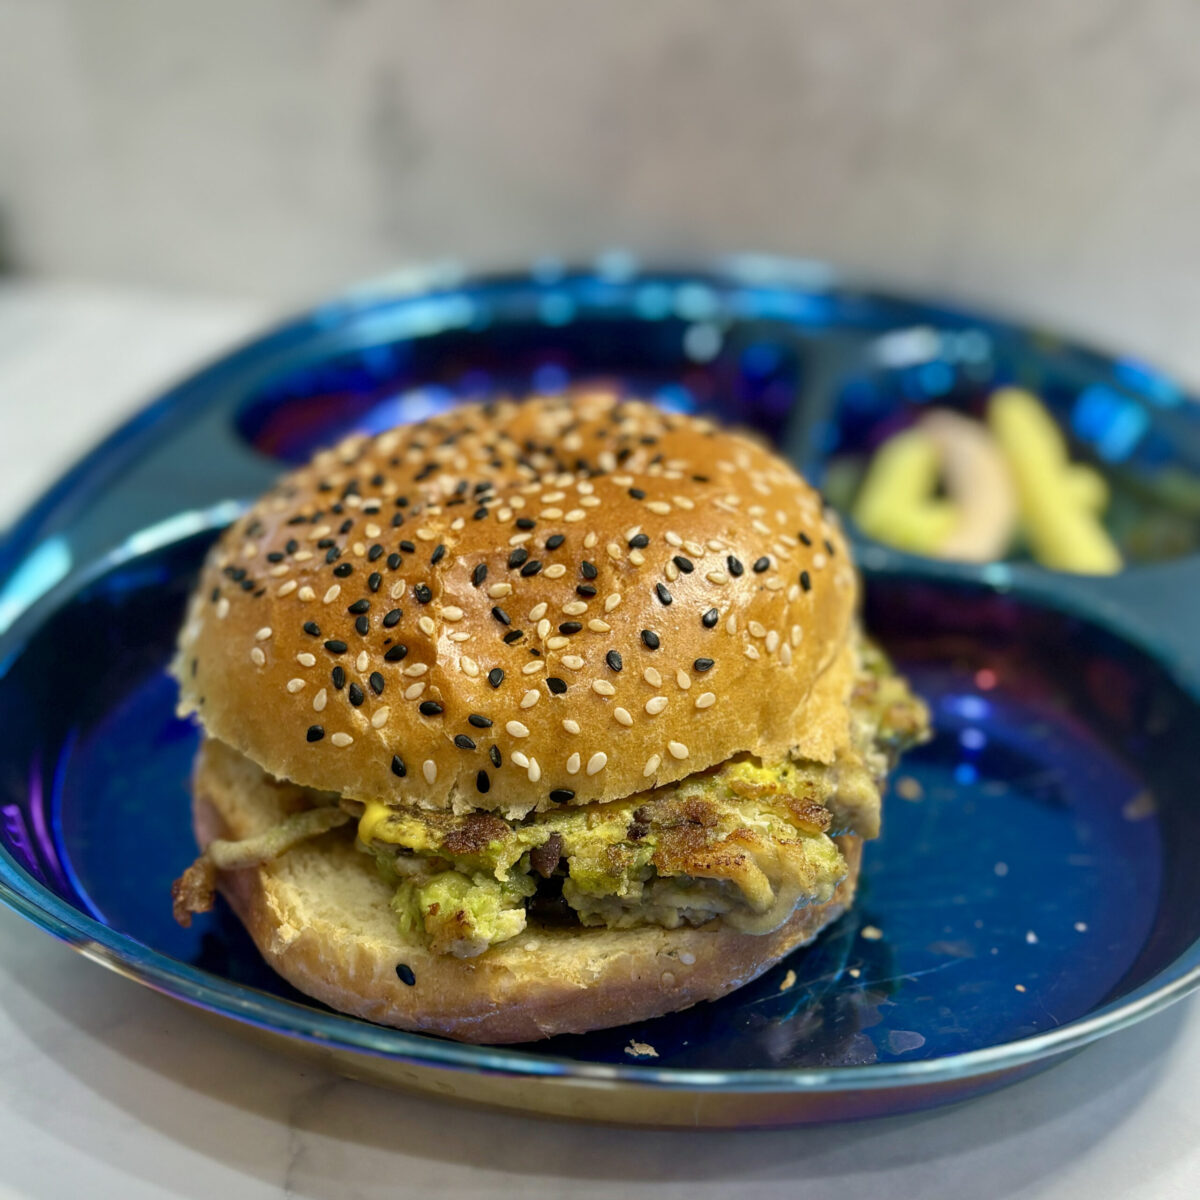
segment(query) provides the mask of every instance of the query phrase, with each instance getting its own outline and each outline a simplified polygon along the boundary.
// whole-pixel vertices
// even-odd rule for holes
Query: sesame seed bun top
[[[856,576],[834,516],[789,465],[753,441],[704,421],[595,393],[461,407],[433,420],[343,442],[287,476],[224,534],[209,554],[181,633],[176,664],[183,710],[197,713],[208,734],[236,748],[279,778],[357,799],[509,812],[616,799],[696,773],[743,751],[773,757],[800,743],[809,699],[847,644],[856,600]]]

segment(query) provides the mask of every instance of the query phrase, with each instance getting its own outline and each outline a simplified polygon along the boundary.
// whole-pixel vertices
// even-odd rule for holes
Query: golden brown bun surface
[[[807,697],[846,640],[856,600],[856,579],[844,540],[816,493],[787,464],[758,444],[699,420],[599,394],[460,408],[429,422],[347,442],[286,477],[223,536],[210,555],[191,605],[176,661],[184,708],[197,711],[209,734],[238,748],[274,776],[358,799],[508,810],[615,799],[704,769],[743,751],[774,758],[796,744]]]
[[[220,886],[270,965],[297,988],[338,1010],[384,1024],[475,1042],[516,1042],[639,1021],[717,998],[754,979],[788,952],[806,943],[851,904],[858,873],[862,842],[854,837],[838,839],[850,871],[829,904],[799,909],[781,929],[763,936],[737,933],[714,924],[671,931],[651,926],[626,931],[530,925],[525,932],[471,960],[438,955],[400,933],[389,905],[392,891],[344,829],[299,846],[267,865],[221,875]],[[265,830],[304,803],[299,788],[271,780],[253,763],[221,743],[208,740],[200,753],[195,772],[194,818],[198,842],[204,847],[215,837],[242,838]],[[410,968],[416,983],[408,987],[396,974],[400,963]]]

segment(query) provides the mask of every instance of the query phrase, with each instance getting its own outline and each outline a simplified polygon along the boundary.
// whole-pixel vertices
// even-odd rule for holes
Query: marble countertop
[[[1200,1193],[1200,1009],[1189,1001],[1083,1052],[1051,1071],[996,1094],[946,1110],[855,1125],[755,1133],[661,1133],[592,1128],[469,1110],[348,1081],[260,1048],[192,1010],[103,970],[5,910],[0,914],[0,1197],[364,1197],[390,1195],[573,1197],[789,1197],[854,1199],[888,1194],[938,1198],[1057,1197],[1066,1200],[1180,1200]],[[0,287],[0,521],[7,520],[65,464],[163,384],[254,328],[271,314],[251,304],[76,287]]]

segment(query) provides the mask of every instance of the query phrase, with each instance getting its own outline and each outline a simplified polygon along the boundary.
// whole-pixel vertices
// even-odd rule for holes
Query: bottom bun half
[[[672,930],[649,926],[626,930],[531,924],[524,932],[471,960],[434,955],[418,941],[401,933],[389,904],[393,888],[378,875],[371,857],[355,849],[351,825],[300,845],[266,865],[221,873],[218,884],[269,965],[298,989],[340,1011],[381,1024],[478,1043],[515,1043],[646,1020],[724,995],[756,978],[789,952],[809,942],[852,904],[863,846],[857,836],[837,839],[850,870],[829,903],[800,909],[778,930],[759,937],[724,928],[718,923]],[[302,790],[273,780],[254,763],[219,742],[208,741],[197,760],[194,782],[194,830],[202,848],[215,838],[241,839],[264,831],[306,803]]]

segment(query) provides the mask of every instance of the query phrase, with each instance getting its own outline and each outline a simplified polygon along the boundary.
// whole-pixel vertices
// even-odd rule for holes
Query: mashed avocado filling
[[[881,781],[898,752],[925,736],[927,714],[879,650],[864,643],[861,671],[851,700],[852,746],[830,765],[789,759],[769,764],[744,755],[675,783],[618,801],[535,813],[517,822],[484,811],[464,815],[344,801],[359,819],[359,845],[375,857],[379,870],[397,889],[392,903],[405,932],[423,932],[434,952],[470,957],[523,931],[531,904],[590,926],[697,925],[719,916],[735,929],[762,934],[780,926],[798,905],[828,902],[847,867],[832,837],[849,831],[870,838],[878,833]]]

